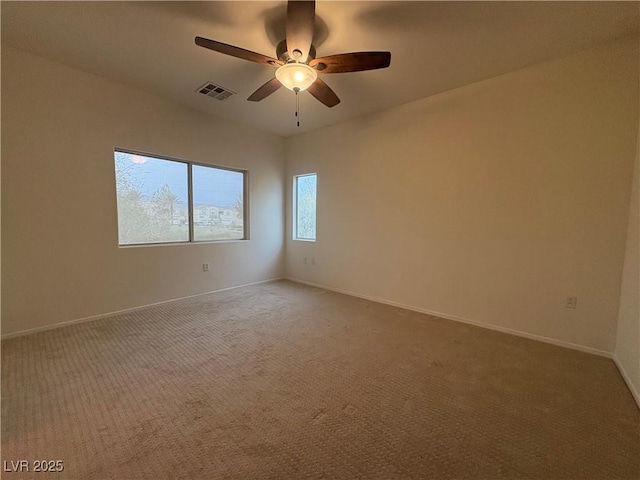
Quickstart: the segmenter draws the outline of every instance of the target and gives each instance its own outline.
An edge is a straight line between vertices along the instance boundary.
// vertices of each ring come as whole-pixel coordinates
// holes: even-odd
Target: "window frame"
[[[292,208],[293,212],[292,231],[292,239],[296,241],[309,242],[317,242],[317,201],[318,179],[318,174],[314,172],[308,173],[293,175],[293,197]],[[313,239],[309,238],[299,237],[298,234],[298,179],[302,177],[308,177],[311,176],[316,176],[316,203],[315,220],[316,234]]]
[[[184,245],[193,245],[211,243],[245,242],[250,240],[249,223],[249,170],[240,168],[217,165],[194,161],[131,149],[118,147],[114,147],[113,151],[115,191],[116,193],[116,217],[119,230],[119,221],[117,209],[117,173],[115,167],[115,154],[120,153],[132,155],[138,155],[155,159],[168,161],[185,164],[187,168],[187,203],[189,230],[189,239],[185,241],[153,242],[124,244],[120,243],[118,232],[118,244],[119,248],[133,248],[153,246]],[[194,209],[193,180],[192,167],[197,166],[240,173],[243,175],[243,238],[237,239],[203,240],[195,240],[194,231],[195,226],[194,221]]]

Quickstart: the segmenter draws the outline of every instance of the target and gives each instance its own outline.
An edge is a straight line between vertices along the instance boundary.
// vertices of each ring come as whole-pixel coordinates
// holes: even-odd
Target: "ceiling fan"
[[[275,77],[268,81],[256,90],[247,100],[252,101],[260,101],[276,91],[283,85],[296,93],[307,89],[315,98],[328,107],[332,107],[340,103],[340,99],[328,85],[317,74],[345,73],[385,68],[390,65],[391,53],[382,51],[346,53],[316,58],[316,50],[312,42],[314,33],[315,13],[315,1],[301,1],[289,0],[287,6],[286,29],[286,38],[276,46],[276,59],[238,47],[197,36],[194,41],[198,45],[231,56],[276,67]]]

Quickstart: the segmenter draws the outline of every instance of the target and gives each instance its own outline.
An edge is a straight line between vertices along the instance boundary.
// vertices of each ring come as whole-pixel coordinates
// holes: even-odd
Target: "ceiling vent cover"
[[[211,82],[207,82],[197,89],[196,91],[204,95],[214,98],[218,100],[224,100],[236,93],[222,87]]]

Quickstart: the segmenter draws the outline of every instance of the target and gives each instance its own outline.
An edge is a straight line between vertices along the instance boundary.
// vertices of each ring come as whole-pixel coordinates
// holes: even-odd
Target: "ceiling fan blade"
[[[320,73],[342,73],[353,72],[385,68],[390,65],[391,57],[391,52],[356,52],[354,53],[347,53],[318,58],[309,62],[310,66],[315,68]]]
[[[195,43],[199,46],[228,55],[250,61],[274,66],[278,66],[284,64],[281,61],[261,54],[238,47],[219,42],[201,37],[195,37]]]
[[[331,108],[340,103],[340,100],[330,87],[323,81],[318,77],[313,84],[309,87],[308,87],[307,91],[322,103]]]
[[[262,100],[276,91],[283,85],[274,77],[268,81],[256,90],[247,100],[256,102]]]
[[[289,0],[287,7],[286,30],[286,41],[288,53],[292,59],[296,59],[301,62],[306,62],[311,46],[314,32],[315,14],[315,1],[303,1]],[[300,51],[300,59],[295,56],[295,49]]]

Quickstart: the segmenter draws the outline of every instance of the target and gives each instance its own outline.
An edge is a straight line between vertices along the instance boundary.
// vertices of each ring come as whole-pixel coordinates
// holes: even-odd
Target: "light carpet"
[[[640,479],[640,413],[612,360],[285,281],[280,281],[215,293],[4,341],[2,345],[2,461],[63,460],[63,473],[4,473],[2,478],[79,479],[629,479]]]

